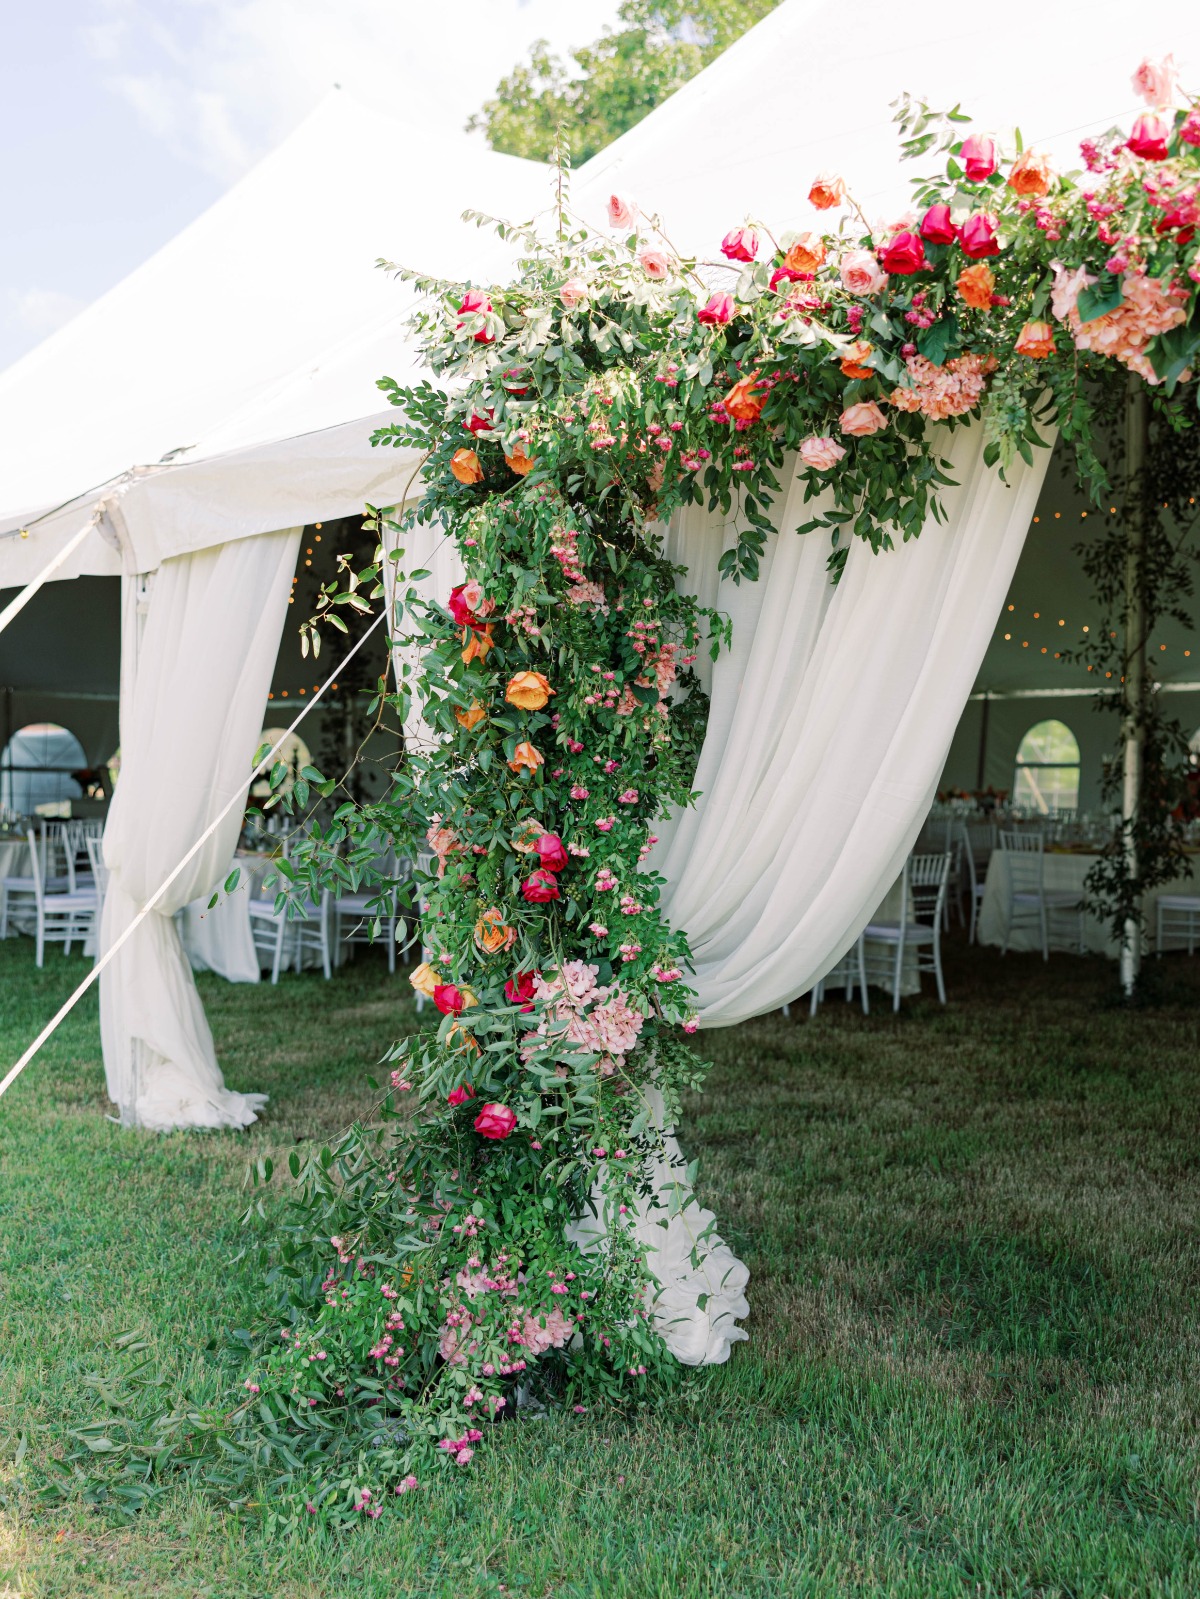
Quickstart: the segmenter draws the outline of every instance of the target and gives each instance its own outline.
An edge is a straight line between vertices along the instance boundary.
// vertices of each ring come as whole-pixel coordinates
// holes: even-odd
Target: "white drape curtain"
[[[695,592],[732,615],[733,643],[712,668],[710,716],[694,785],[701,799],[667,826],[650,862],[667,878],[664,913],[691,938],[702,1025],[728,1025],[769,1011],[807,991],[849,948],[898,875],[935,793],[942,766],[1014,572],[1051,453],[1039,450],[1032,467],[1019,463],[1003,479],[982,461],[982,428],[939,429],[957,486],[943,491],[944,523],[928,522],[916,540],[879,555],[853,540],[841,582],[833,587],[826,571],[828,539],[790,531],[814,512],[803,504],[803,481],[794,475],[756,583],[716,585],[717,560],[736,535],[702,508],[685,509],[667,532],[667,552],[690,569]]]
[[[104,856],[111,875],[102,914],[101,950],[116,940],[233,795],[246,792],[286,613],[301,531],[295,528],[213,547],[164,562],[150,581],[125,579],[121,697],[121,769],[105,833]],[[228,873],[241,826],[242,812],[236,805],[100,977],[101,1032],[109,1096],[119,1105],[122,1123],[164,1130],[179,1127],[243,1127],[254,1121],[266,1097],[225,1088],[211,1034],[173,916],[186,903],[211,893]]]

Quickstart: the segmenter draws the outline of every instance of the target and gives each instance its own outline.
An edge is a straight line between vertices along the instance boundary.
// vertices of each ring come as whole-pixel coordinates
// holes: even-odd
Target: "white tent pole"
[[[104,954],[0,1082],[0,1098],[4,1094],[86,992],[153,909],[172,883],[204,845],[231,810],[246,801],[243,791],[239,789],[137,913],[121,935]],[[311,698],[268,753],[258,762],[249,775],[247,787],[261,773],[268,770],[275,757],[304,718],[387,616],[384,609]]]
[[[79,547],[97,524],[97,518],[93,516],[56,554],[47,565],[16,597],[0,614],[0,633],[4,630],[42,587]]]
[[[1131,883],[1137,880],[1139,862],[1134,830],[1139,811],[1142,782],[1143,750],[1142,718],[1145,689],[1145,610],[1142,583],[1142,561],[1145,527],[1144,484],[1142,480],[1148,439],[1148,403],[1143,381],[1133,373],[1129,375],[1125,401],[1126,511],[1128,534],[1124,579],[1124,696],[1126,711],[1124,726],[1122,813],[1126,877]],[[1141,920],[1133,916],[1126,918],[1120,954],[1120,979],[1126,996],[1132,995],[1140,969],[1142,950]]]

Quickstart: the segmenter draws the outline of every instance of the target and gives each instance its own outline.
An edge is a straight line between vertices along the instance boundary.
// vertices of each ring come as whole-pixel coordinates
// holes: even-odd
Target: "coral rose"
[[[454,713],[456,721],[468,732],[486,718],[486,711],[479,701],[474,700],[468,709],[456,709]]]
[[[665,279],[669,274],[671,266],[670,258],[662,251],[651,247],[646,247],[639,252],[637,258],[639,264],[647,276],[655,280]]]
[[[839,273],[843,287],[850,293],[859,296],[877,293],[886,285],[887,277],[881,268],[878,259],[872,252],[864,249],[848,251],[841,259]]]
[[[510,1136],[517,1124],[517,1117],[511,1109],[499,1103],[489,1103],[484,1105],[474,1121],[474,1127],[482,1136],[494,1140],[503,1140]]]
[[[710,326],[726,325],[731,319],[735,309],[735,302],[732,295],[726,292],[715,292],[702,308],[697,310],[697,320],[702,324]]]
[[[971,182],[982,182],[995,172],[997,165],[996,148],[994,140],[989,135],[973,134],[964,141],[961,147],[961,153],[966,179]]]
[[[1141,96],[1151,108],[1160,109],[1169,105],[1175,93],[1178,77],[1172,54],[1168,54],[1160,61],[1154,62],[1149,58],[1144,58],[1135,71],[1131,80],[1134,91]]]
[[[976,259],[999,254],[1000,248],[996,232],[995,218],[989,212],[979,211],[971,215],[961,227],[959,239],[960,247],[969,258]]]
[[[839,420],[842,431],[850,436],[866,436],[876,433],[887,426],[887,420],[874,401],[865,401],[848,407],[841,415]]]
[[[1055,349],[1053,330],[1050,323],[1043,321],[1029,321],[1023,327],[1014,346],[1016,353],[1036,358],[1044,358],[1054,353]]]
[[[518,773],[524,768],[534,773],[544,762],[544,758],[538,750],[530,743],[525,740],[516,745],[513,758],[509,760],[507,764],[514,773]]]
[[[846,184],[840,176],[822,173],[818,175],[810,188],[808,199],[815,208],[821,210],[831,209],[844,203],[846,195]]]
[[[760,375],[757,370],[736,382],[723,399],[723,405],[729,415],[740,421],[754,421],[758,419],[766,402],[766,392],[754,389]]]
[[[546,903],[561,898],[555,875],[547,869],[537,869],[522,883],[521,892],[526,901],[533,903]]]
[[[511,840],[512,847],[517,851],[524,854],[532,853],[536,848],[537,839],[541,836],[542,828],[540,823],[530,819]]]
[[[801,442],[798,453],[806,466],[819,471],[831,470],[845,455],[845,449],[830,436],[811,435]]]
[[[588,288],[586,283],[578,277],[572,277],[565,281],[559,291],[560,301],[566,309],[573,310],[585,301],[588,296]]]
[[[826,247],[820,236],[812,232],[806,232],[798,237],[791,245],[785,255],[783,264],[789,269],[804,274],[814,274],[824,262],[826,255]]]
[[[1151,113],[1143,113],[1135,119],[1126,147],[1134,154],[1144,159],[1156,161],[1166,159],[1168,154],[1167,141],[1167,130],[1161,118]]]
[[[528,474],[536,464],[536,458],[529,457],[522,445],[517,445],[510,455],[506,453],[505,458],[506,463],[515,474],[522,477]]]
[[[610,227],[623,229],[635,227],[638,214],[637,204],[617,194],[610,194],[607,206],[608,220]]]
[[[429,963],[421,962],[409,976],[410,985],[419,993],[428,998],[432,998],[435,988],[441,984],[442,978],[433,965]]]
[[[1027,150],[1020,155],[1011,168],[1007,182],[1017,195],[1026,198],[1040,198],[1046,194],[1050,186],[1052,172],[1048,159],[1038,152]]]
[[[480,632],[474,623],[462,654],[463,663],[468,665],[475,660],[484,660],[494,645],[493,624],[487,623]]]
[[[898,233],[879,253],[880,266],[889,274],[909,275],[928,267],[921,235],[907,230]]]
[[[476,923],[474,931],[474,940],[477,947],[486,954],[492,954],[508,950],[515,944],[517,936],[516,929],[506,924],[503,918],[503,913],[499,908],[493,907],[486,910]]]
[[[541,868],[556,873],[563,871],[569,863],[569,856],[560,836],[555,833],[548,832],[541,835],[535,846]]]
[[[448,1102],[452,1107],[457,1107],[472,1100],[476,1097],[475,1090],[472,1086],[465,1084],[459,1084],[448,1096]]]
[[[920,236],[926,241],[935,244],[949,244],[954,242],[958,231],[952,220],[949,205],[939,203],[930,206],[922,217],[919,227]]]
[[[963,269],[956,282],[956,289],[967,305],[975,309],[985,310],[990,308],[995,285],[994,277],[990,269],[981,262]]]
[[[863,364],[874,348],[868,341],[858,340],[843,349],[840,367],[842,374],[850,378],[865,379],[876,376],[874,369]]]
[[[463,447],[455,451],[451,459],[450,468],[452,474],[459,483],[470,486],[483,481],[484,474],[477,455],[473,450]]]
[[[722,252],[728,259],[743,263],[752,261],[757,254],[759,243],[757,230],[747,225],[730,231],[723,239],[720,247]]]
[[[535,711],[544,707],[548,702],[549,697],[555,693],[548,680],[541,672],[528,670],[516,673],[507,686],[505,697],[508,702],[526,711]]]
[[[459,321],[456,328],[461,329],[464,324],[464,318],[468,315],[490,315],[493,311],[492,303],[485,294],[477,290],[469,290],[465,294],[459,308]],[[494,337],[484,325],[474,335],[475,342],[486,344],[494,342]]]

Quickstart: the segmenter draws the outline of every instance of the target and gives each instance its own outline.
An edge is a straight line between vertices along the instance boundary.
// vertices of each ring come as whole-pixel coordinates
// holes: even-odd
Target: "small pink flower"
[[[611,831],[615,823],[615,818],[610,816],[605,818],[598,819],[595,824],[598,830],[605,832]]]
[[[608,936],[608,929],[605,925],[594,921],[589,924],[589,929],[595,938],[604,938]]]
[[[590,791],[585,787],[576,783],[570,790],[570,798],[574,800],[584,800],[589,797]]]
[[[607,209],[609,226],[618,229],[628,229],[635,226],[638,214],[638,208],[636,203],[616,194],[610,194],[607,205]]]
[[[825,471],[832,469],[845,454],[845,449],[833,437],[825,436],[811,435],[799,445],[799,454],[805,465],[816,470]]]
[[[578,277],[572,277],[563,283],[559,291],[559,298],[564,307],[569,310],[573,310],[585,301],[588,295],[588,289],[586,283]]]
[[[662,251],[652,247],[645,247],[638,254],[637,259],[639,264],[647,276],[655,280],[663,280],[669,275],[671,268],[670,258]]]

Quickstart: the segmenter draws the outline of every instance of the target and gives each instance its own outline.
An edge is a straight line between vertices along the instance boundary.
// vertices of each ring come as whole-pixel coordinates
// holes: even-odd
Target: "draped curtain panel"
[[[111,874],[103,911],[101,949],[114,943],[232,796],[246,794],[282,632],[301,530],[294,528],[209,548],[164,562],[152,578],[125,579],[122,643],[121,769],[104,837],[104,858]],[[122,1123],[164,1130],[181,1127],[244,1127],[254,1121],[266,1097],[226,1089],[204,1012],[174,919],[175,911],[218,887],[230,869],[243,817],[237,804],[100,977],[101,1034],[109,1095],[119,1106]]]
[[[737,538],[731,527],[698,507],[685,509],[667,530],[666,551],[689,570],[689,587],[732,617],[733,643],[710,670],[711,711],[695,780],[700,800],[664,827],[650,863],[666,877],[665,913],[691,939],[702,1026],[729,1025],[769,1011],[807,991],[842,958],[899,874],[927,812],[952,738],[1013,576],[1051,452],[1038,450],[1031,467],[1019,462],[1003,479],[982,461],[982,428],[974,425],[943,433],[955,487],[943,491],[944,522],[928,521],[916,540],[880,555],[853,539],[841,581],[834,587],[826,570],[828,539],[790,531],[814,513],[803,501],[803,479],[794,473],[756,583],[716,583],[716,560]]]

